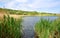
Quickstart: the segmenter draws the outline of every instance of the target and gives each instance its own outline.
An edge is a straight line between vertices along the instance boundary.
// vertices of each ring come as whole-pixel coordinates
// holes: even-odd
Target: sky
[[[4,8],[13,9],[19,10],[32,11],[36,11],[43,12],[56,13],[60,13],[60,0],[0,0],[0,8]]]

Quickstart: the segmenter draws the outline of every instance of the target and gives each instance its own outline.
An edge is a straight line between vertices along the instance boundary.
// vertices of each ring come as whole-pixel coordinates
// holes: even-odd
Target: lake
[[[24,17],[23,18],[22,26],[23,30],[23,34],[22,38],[34,38],[34,33],[35,35],[34,31],[34,27],[35,25],[41,18],[45,19],[49,20],[47,19],[52,20],[54,20],[59,17],[55,16],[26,16]]]

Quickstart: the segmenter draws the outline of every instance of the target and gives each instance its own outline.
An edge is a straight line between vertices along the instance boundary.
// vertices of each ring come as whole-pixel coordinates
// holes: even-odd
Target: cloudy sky
[[[16,9],[21,10],[34,11],[40,11],[47,12],[56,13],[60,13],[60,0],[0,0],[0,7],[3,8]]]

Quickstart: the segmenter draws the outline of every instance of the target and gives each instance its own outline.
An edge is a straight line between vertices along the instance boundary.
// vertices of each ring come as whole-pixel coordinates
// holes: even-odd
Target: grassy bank
[[[60,14],[51,13],[43,12],[32,11],[28,11],[20,10],[16,10],[4,8],[0,8],[0,13],[7,14],[11,14],[15,15],[13,14],[19,15],[30,16],[60,16]]]
[[[2,20],[0,20],[0,38],[21,38],[21,33],[22,25],[21,24],[22,20],[20,19],[16,19],[12,17],[11,17],[8,15],[4,16],[4,19]]]
[[[60,20],[57,20],[51,21],[48,19],[49,20],[43,19],[40,20],[40,21],[36,23],[35,28],[35,33],[36,33],[35,37],[42,38],[60,38]]]

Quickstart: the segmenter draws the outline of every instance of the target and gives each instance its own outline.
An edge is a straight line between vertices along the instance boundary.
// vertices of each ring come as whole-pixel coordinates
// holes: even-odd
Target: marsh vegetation
[[[21,33],[22,25],[21,24],[22,20],[21,19],[17,19],[19,20],[12,18],[14,17],[10,17],[9,15],[4,15],[4,19],[2,20],[0,20],[0,38],[21,38]]]
[[[40,20],[40,21],[36,23],[35,28],[36,37],[41,38],[60,38],[60,20],[59,19],[57,20],[58,19],[51,21],[48,19],[49,20],[43,19]]]

